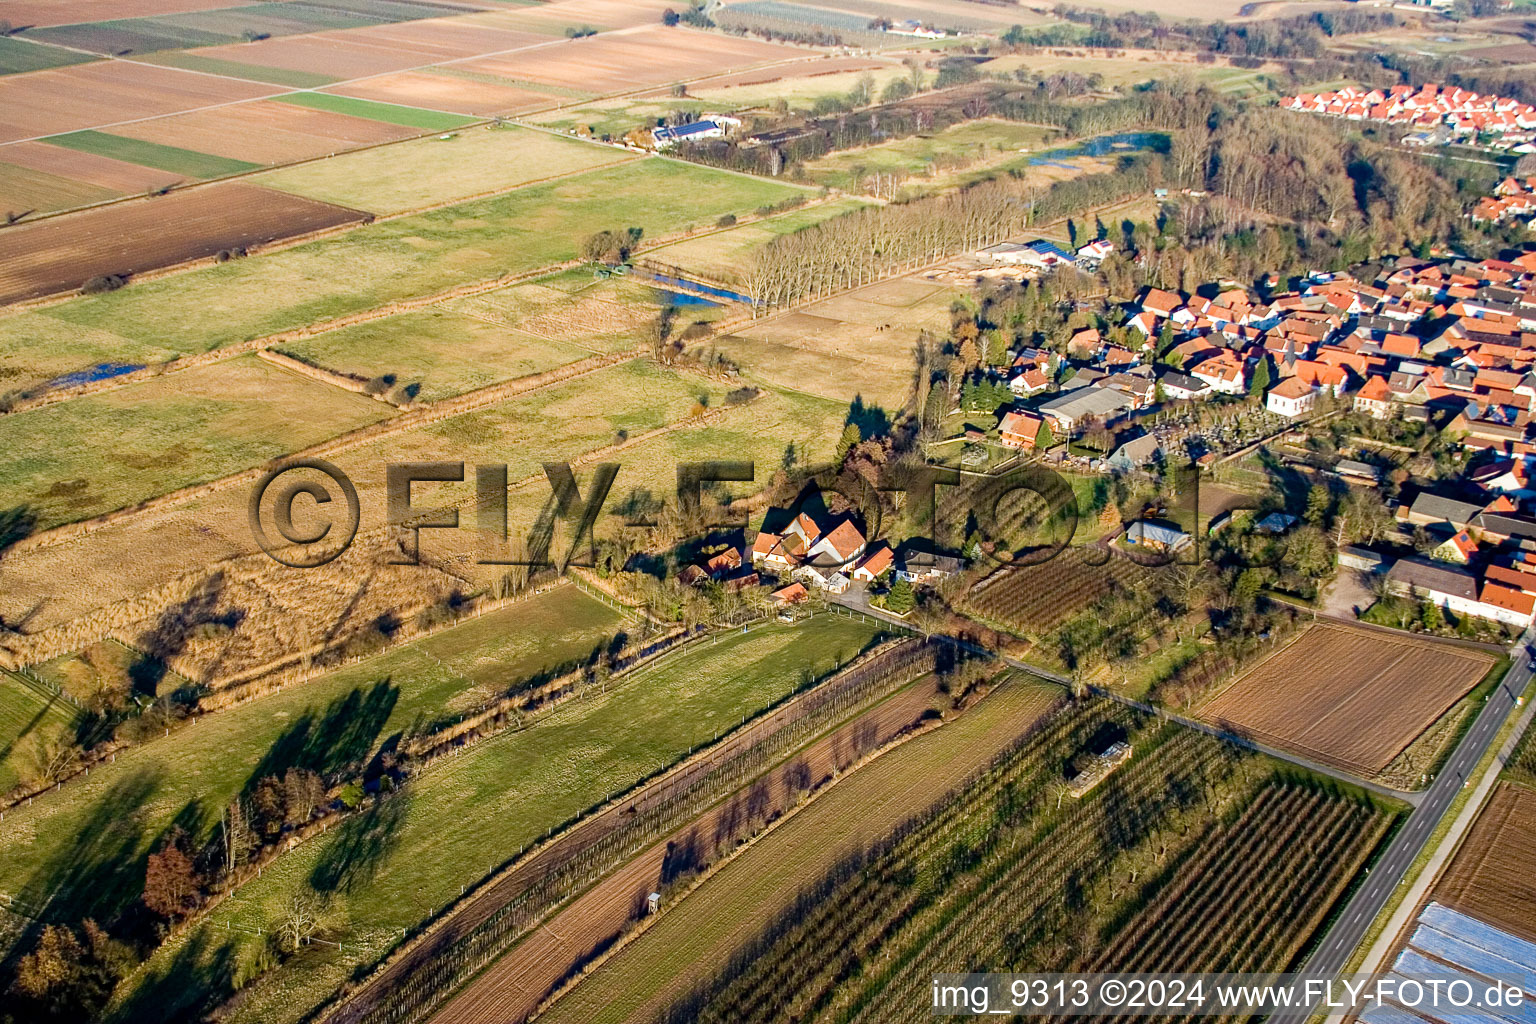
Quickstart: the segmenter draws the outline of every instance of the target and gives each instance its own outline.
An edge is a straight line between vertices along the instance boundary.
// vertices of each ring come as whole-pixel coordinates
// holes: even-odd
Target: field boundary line
[[[587,265],[579,256],[533,269],[465,283],[433,293],[399,299],[364,310],[187,355],[135,371],[71,387],[55,389],[33,397],[16,401],[7,415],[23,413],[78,398],[113,391],[172,373],[209,365],[267,348],[309,339],[330,332],[522,284],[530,283]],[[704,226],[663,236],[634,249],[637,257],[657,249],[751,225],[834,199],[828,196],[768,216],[746,215],[729,227]],[[356,229],[355,223],[321,231],[312,238],[285,240],[254,250],[257,256],[270,254],[289,247]],[[0,309],[0,318],[71,300],[74,295],[58,295],[26,305],[14,305]],[[139,281],[189,271],[198,260],[146,274]],[[619,161],[587,170],[594,171],[640,161]],[[547,180],[578,177],[584,171]],[[459,205],[457,200],[442,208]],[[375,222],[395,217],[375,218]]]
[[[94,518],[56,527],[17,542],[8,551],[32,551],[56,546],[159,509],[212,494],[243,483],[255,481],[268,470],[296,458],[319,457],[341,453],[384,438],[459,415],[478,410],[633,359],[642,358],[635,350],[592,356],[540,373],[497,383],[475,391],[401,413],[226,476],[182,488]]]
[[[1359,967],[1359,972],[1376,973],[1386,956],[1396,947],[1399,936],[1429,891],[1438,882],[1444,871],[1461,847],[1473,824],[1487,803],[1490,795],[1500,782],[1499,777],[1520,740],[1536,715],[1536,702],[1529,702],[1515,727],[1487,764],[1472,794],[1451,824],[1450,833],[1444,837],[1404,894]]]
[[[219,102],[143,117],[88,126],[70,131],[99,131],[256,102],[271,101],[279,97],[354,85],[389,76],[418,72],[425,73],[454,64],[516,54],[573,41],[565,38],[556,37],[526,45],[361,76],[307,88],[279,85],[170,64],[161,64],[132,57],[104,55],[59,44],[53,44],[95,58],[98,62],[127,64],[198,75],[255,87],[268,87],[277,91],[263,95]],[[590,103],[615,99],[642,98],[639,94],[665,87],[652,85],[637,89],[597,95],[588,100],[563,102],[512,113],[483,116],[423,107],[416,108],[472,119],[459,130],[507,121],[530,127],[517,119],[534,114],[560,110],[573,103]],[[442,133],[435,131],[424,131],[420,134],[348,148],[331,154],[260,167],[252,170],[214,178],[179,182],[169,190],[184,190],[323,160],[336,156],[422,139]],[[130,194],[98,202],[42,214],[28,219],[28,223],[49,219],[71,213],[144,199],[144,195]],[[823,52],[806,46],[806,56],[781,59],[752,65],[727,74],[745,73],[800,62],[811,56],[820,56]],[[44,142],[56,133],[0,141],[0,158],[6,146],[27,142]],[[605,31],[603,35],[627,34],[650,26],[643,24],[627,28]],[[779,46],[800,47],[799,43],[779,42]],[[580,140],[602,145],[611,145],[598,140]],[[565,138],[579,140],[579,136],[561,135]],[[317,33],[300,33],[298,37],[310,36]],[[37,71],[53,71],[59,68],[44,68]],[[35,40],[27,40],[35,45],[41,45]],[[417,106],[413,104],[395,104],[402,106]],[[695,80],[681,79],[686,84]]]
[[[842,771],[833,773],[831,778],[749,839],[736,846],[695,877],[682,891],[677,893],[656,913],[648,914],[634,927],[624,932],[598,956],[581,965],[572,976],[542,1000],[532,1015],[534,1019],[542,1015],[583,980],[628,946],[676,906],[695,893],[718,872],[783,824],[791,820],[857,771],[917,737],[936,731],[949,724],[950,720],[940,719],[912,727],[886,744],[870,752]],[[838,723],[839,727],[862,717],[879,704],[866,709],[854,718]],[[475,981],[473,977],[454,993],[461,992]],[[739,789],[725,795],[725,800],[738,793]],[[791,752],[790,756],[804,750],[803,746]],[[1006,682],[989,691],[989,695],[1002,687]],[[894,697],[894,693],[878,703]],[[811,742],[823,738],[817,735]],[[718,800],[711,808],[720,805]]]
[[[344,1012],[350,1001],[366,988],[383,982],[383,976],[398,962],[435,937],[448,921],[491,896],[493,889],[542,852],[590,827],[605,813],[628,803],[643,800],[650,792],[681,776],[692,772],[718,755],[731,741],[796,708],[804,699],[845,673],[861,667],[863,663],[913,640],[896,636],[867,649],[812,686],[792,692],[711,741],[701,745],[624,790],[612,794],[573,816],[541,839],[535,839],[463,894],[424,918],[417,932],[376,960],[365,978],[345,993],[339,991],[303,1018],[308,1021],[327,1021]],[[642,678],[662,657],[686,651],[700,640],[717,640],[735,633],[734,627],[698,634],[629,667],[618,679],[622,683],[632,674]],[[916,678],[892,690],[888,698],[914,682]],[[555,907],[563,906],[581,893],[576,892]],[[528,929],[529,934],[538,927],[537,923]],[[466,984],[481,972],[476,970]]]

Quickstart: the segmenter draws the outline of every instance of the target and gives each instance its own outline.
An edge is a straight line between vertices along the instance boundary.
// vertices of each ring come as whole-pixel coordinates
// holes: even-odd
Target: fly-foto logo
[[[1109,477],[1071,478],[1043,464],[1028,463],[997,473],[971,473],[945,467],[893,465],[862,473],[830,467],[804,471],[778,489],[815,499],[861,521],[861,534],[872,539],[883,536],[882,522],[889,517],[919,559],[941,550],[957,550],[1004,565],[1040,564],[1075,548],[1090,558],[1121,538],[1123,552],[1146,565],[1186,564],[1201,558],[1200,529],[1183,532],[1170,525],[1176,520],[1201,524],[1198,468],[1173,469],[1163,480],[1164,504],[1151,507],[1125,533],[1079,538],[1084,491],[1108,486]],[[581,482],[569,462],[542,464],[547,494],[528,532],[514,541],[509,523],[509,466],[455,462],[400,462],[383,466],[385,525],[398,540],[391,564],[418,564],[423,531],[473,529],[477,535],[477,564],[539,567],[590,566],[596,563],[598,523],[605,512],[618,515],[626,528],[655,527],[655,516],[609,506],[623,467],[617,462],[591,466]],[[313,568],[332,562],[354,542],[362,523],[362,503],[354,481],[336,465],[321,459],[300,459],[276,465],[259,480],[248,502],[249,523],[257,543],[272,559],[293,568]],[[705,507],[705,492],[723,484],[756,482],[756,467],[751,461],[697,461],[676,464],[673,511],[678,521],[701,533],[724,526],[745,527],[744,517],[727,518],[723,506]],[[440,488],[458,484],[459,502],[444,504]],[[464,485],[473,482],[473,498],[464,496]],[[1177,535],[1177,545],[1160,539]]]

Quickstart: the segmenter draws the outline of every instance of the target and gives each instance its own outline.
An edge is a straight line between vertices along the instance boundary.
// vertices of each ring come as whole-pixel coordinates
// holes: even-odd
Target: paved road
[[[1302,968],[1307,974],[1333,975],[1340,973],[1397,887],[1406,881],[1406,873],[1450,808],[1458,792],[1470,781],[1473,771],[1516,706],[1516,699],[1528,685],[1533,673],[1525,644],[1536,637],[1536,627],[1525,634],[1507,674],[1487,701],[1474,724],[1381,857]],[[1297,1010],[1271,1016],[1271,1024],[1302,1024],[1311,1013]]]
[[[1416,795],[1390,794],[1415,805],[1408,818],[1302,968],[1307,974],[1334,976],[1341,972],[1396,889],[1405,882],[1408,870],[1451,807],[1457,795],[1472,779],[1472,774],[1517,705],[1516,700],[1532,680],[1533,668],[1526,644],[1536,642],[1536,626],[1526,631],[1514,651],[1514,660],[1501,683],[1487,699],[1476,720],[1427,790]],[[900,624],[898,620],[869,607],[862,591],[850,591],[837,600],[847,608]],[[1312,1011],[1299,1009],[1272,1015],[1270,1024],[1305,1024]],[[1070,680],[1012,659],[1004,659],[1019,668],[1066,684]],[[1172,716],[1190,726],[1213,732],[1207,725]],[[1296,762],[1294,755],[1265,750],[1275,756]],[[1340,774],[1322,766],[1308,766],[1334,776]],[[1349,780],[1373,789],[1379,788],[1353,779]]]
[[[1425,799],[1425,793],[1408,793],[1386,787],[1333,767],[1283,750],[1265,745],[1217,726],[1132,699],[1103,688],[1089,687],[1095,694],[1269,756],[1298,765],[1316,774],[1334,778],[1386,798],[1417,806]],[[843,594],[833,598],[833,603],[853,611],[911,630],[911,626],[901,619],[868,604],[867,593],[861,588],[851,588]],[[1073,682],[1070,678],[1027,662],[987,651],[942,634],[936,634],[940,638],[1000,659],[1010,666],[1071,689]]]

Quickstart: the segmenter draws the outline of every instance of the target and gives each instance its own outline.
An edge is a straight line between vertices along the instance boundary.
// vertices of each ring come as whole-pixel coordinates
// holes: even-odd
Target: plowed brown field
[[[333,88],[327,91],[357,98],[483,116],[516,112],[549,105],[556,101],[549,95],[507,85],[477,81],[428,72],[403,72]]]
[[[50,135],[280,93],[282,88],[158,66],[122,61],[102,61],[0,79],[0,142]]]
[[[23,142],[0,147],[0,161],[29,169],[58,175],[122,193],[132,193],[178,183],[185,179],[178,174],[40,142]]]
[[[1536,842],[1536,792],[1508,783],[1501,783],[1477,819],[1436,888],[1435,897],[1467,913],[1527,939],[1536,942]]]
[[[6,0],[4,17],[16,26],[44,27],[126,17],[143,17],[217,9],[232,6],[231,0],[134,0],[130,6],[119,0]]]
[[[549,83],[598,93],[619,91],[649,85],[658,85],[715,72],[804,56],[806,51],[786,45],[657,25],[624,33],[607,33],[547,46],[504,57],[490,57],[461,64],[464,69],[483,72],[507,78]]]
[[[1200,717],[1244,735],[1365,776],[1374,776],[1478,682],[1495,660],[1486,653],[1452,645],[1328,623],[1316,623],[1211,700],[1200,712]]]
[[[354,210],[240,183],[227,183],[96,209],[0,231],[0,304],[69,292],[96,275],[141,273],[212,255],[226,248],[254,246],[360,220],[365,216]]]
[[[253,43],[240,43],[187,51],[195,55],[262,66],[320,73],[343,79],[356,78],[421,67],[446,60],[499,52],[550,41],[548,36],[431,19],[402,25],[386,25],[331,31],[302,36],[277,37]]]
[[[218,107],[116,127],[115,134],[255,163],[273,164],[322,157],[359,146],[398,140],[420,134],[417,129],[279,102],[261,101]]]

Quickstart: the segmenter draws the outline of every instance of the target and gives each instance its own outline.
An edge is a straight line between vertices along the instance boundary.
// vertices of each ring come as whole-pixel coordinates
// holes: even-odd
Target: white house
[[[1317,395],[1316,389],[1299,377],[1289,377],[1270,390],[1266,396],[1266,408],[1270,413],[1292,418],[1299,416],[1311,411],[1315,404]]]

